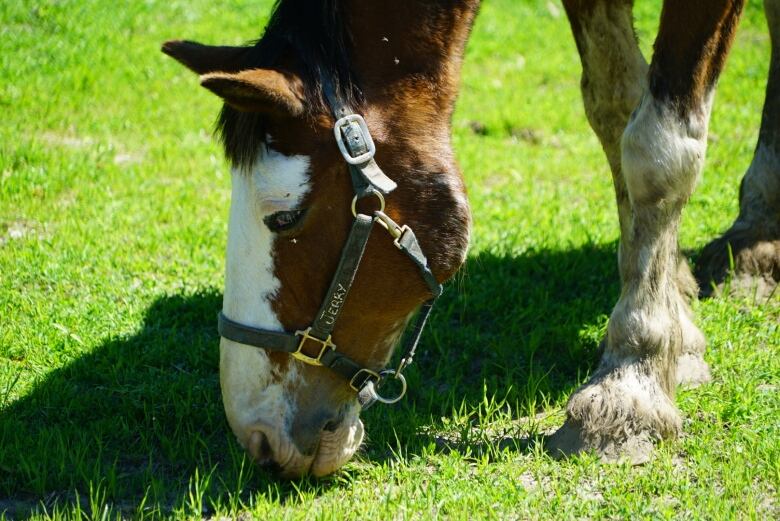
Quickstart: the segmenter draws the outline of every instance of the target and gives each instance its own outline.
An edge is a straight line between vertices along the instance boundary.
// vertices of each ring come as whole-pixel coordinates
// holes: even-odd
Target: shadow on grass
[[[538,433],[534,430],[545,422],[535,414],[546,404],[562,404],[598,361],[599,345],[605,334],[608,316],[618,296],[617,244],[589,245],[565,251],[544,250],[527,252],[519,256],[484,253],[470,259],[455,281],[447,289],[424,337],[414,365],[407,370],[408,396],[396,407],[371,409],[363,416],[371,440],[364,455],[370,462],[394,457],[400,449],[405,454],[418,454],[426,450],[477,454],[504,449],[527,451],[533,448]],[[504,426],[485,435],[482,428],[494,422]],[[507,417],[525,420],[508,425]]]
[[[255,492],[283,502],[341,487],[360,477],[360,464],[328,480],[305,480],[295,483],[279,482],[249,464],[231,434],[223,415],[218,382],[218,342],[214,318],[221,304],[221,293],[206,292],[187,296],[163,296],[148,308],[141,330],[129,337],[110,338],[93,352],[46,376],[30,393],[0,411],[0,509],[21,517],[32,508],[75,508],[78,504],[109,503],[119,510],[132,513],[146,499],[144,508],[206,513],[213,504],[228,505]],[[399,445],[406,454],[418,454],[437,441],[436,431],[446,431],[453,411],[480,410],[495,396],[505,400],[497,407],[532,412],[543,401],[561,403],[595,361],[595,353],[618,289],[614,244],[561,251],[536,251],[517,256],[484,253],[470,259],[465,269],[445,293],[423,338],[416,364],[408,370],[409,397],[396,407],[375,407],[364,414],[370,441],[360,458],[371,462],[391,458]]]

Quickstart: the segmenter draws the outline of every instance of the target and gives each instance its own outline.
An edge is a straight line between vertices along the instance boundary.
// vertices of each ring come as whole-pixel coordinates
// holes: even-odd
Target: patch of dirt
[[[542,143],[543,135],[541,131],[527,127],[516,128],[512,127],[509,132],[513,138],[533,145],[538,145]]]
[[[81,150],[97,146],[101,143],[95,138],[88,136],[79,136],[72,133],[59,133],[58,132],[44,132],[41,136],[42,141],[50,145]],[[113,163],[118,166],[125,166],[142,162],[144,155],[143,151],[127,151],[120,145],[113,142],[105,143],[116,150],[113,160]]]
[[[19,219],[13,221],[0,223],[0,247],[4,246],[12,241],[21,240],[27,238],[41,239],[45,237],[44,232],[44,228],[42,224],[36,221],[23,219]]]
[[[486,125],[482,122],[473,120],[468,123],[468,125],[471,131],[476,135],[485,136],[489,134],[489,130]]]
[[[604,502],[604,498],[599,489],[597,482],[588,479],[584,479],[579,482],[576,491],[577,495],[582,499],[588,501]]]
[[[81,149],[86,148],[95,144],[97,141],[90,137],[83,137],[53,132],[44,132],[41,136],[41,138],[45,143],[58,146],[62,146],[68,148],[72,148]]]
[[[143,155],[139,153],[117,153],[114,157],[113,161],[115,165],[122,166],[128,165],[135,164],[142,162]]]
[[[540,484],[535,477],[531,471],[526,471],[517,478],[525,490],[536,489]]]

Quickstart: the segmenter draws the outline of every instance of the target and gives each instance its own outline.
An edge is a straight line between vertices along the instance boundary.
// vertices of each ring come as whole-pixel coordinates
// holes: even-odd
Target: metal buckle
[[[377,382],[381,378],[380,374],[373,371],[365,368],[361,368],[350,380],[349,385],[354,391],[359,393],[361,389],[355,386],[355,380],[360,374],[364,372],[370,374],[368,375],[377,379]]]
[[[336,351],[336,346],[332,341],[330,335],[324,340],[318,338],[310,335],[311,327],[309,327],[305,330],[297,330],[295,333],[296,336],[302,336],[301,340],[296,351],[290,354],[295,358],[309,365],[318,366],[322,366],[321,358],[325,353],[328,348]],[[321,343],[322,347],[317,357],[315,358],[308,356],[302,352],[302,348],[307,340],[311,340]]]
[[[339,148],[344,158],[349,164],[356,165],[362,164],[372,159],[375,154],[376,148],[364,118],[358,114],[351,114],[339,119],[334,126],[334,134]],[[342,128],[357,124],[368,151],[356,157],[352,156],[342,133]]]
[[[388,216],[381,210],[375,212],[375,221],[387,230],[394,239],[394,245],[399,249],[403,249],[399,241],[405,232],[412,230],[406,225],[399,225]]]

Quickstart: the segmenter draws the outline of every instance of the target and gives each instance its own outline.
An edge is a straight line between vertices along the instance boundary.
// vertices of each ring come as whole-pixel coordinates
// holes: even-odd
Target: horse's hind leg
[[[731,43],[743,1],[734,0],[665,2],[646,85],[639,81],[644,91],[621,137],[619,171],[611,158],[621,212],[621,240],[619,261],[622,286],[621,295],[610,318],[604,354],[592,378],[569,399],[566,422],[550,441],[553,451],[566,453],[593,450],[608,459],[627,457],[637,463],[649,458],[654,441],[675,436],[681,428],[680,416],[673,401],[679,357],[692,338],[704,339],[692,323],[678,281],[679,260],[677,234],[681,211],[695,185],[704,159],[708,121],[714,89]],[[571,0],[566,5],[585,69],[582,87],[608,65],[590,61],[587,45],[602,47],[605,57],[617,37],[628,47],[634,37],[630,22],[630,2],[598,1],[578,2]],[[614,67],[616,73],[604,76],[621,90],[626,72]],[[603,25],[609,32],[599,33],[596,18],[610,17]],[[608,156],[617,152],[614,139],[605,147]],[[625,189],[626,200],[621,203],[621,189]]]
[[[697,264],[696,275],[701,284],[702,294],[709,295],[714,285],[719,286],[727,279],[733,258],[735,277],[730,283],[732,288],[768,294],[780,283],[780,0],[763,0],[771,39],[771,55],[769,75],[759,137],[753,160],[742,181],[740,189],[740,213],[731,228],[704,248]]]

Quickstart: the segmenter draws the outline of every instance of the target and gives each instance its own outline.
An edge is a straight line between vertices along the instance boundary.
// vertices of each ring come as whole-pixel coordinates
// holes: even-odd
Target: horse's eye
[[[284,211],[276,212],[270,215],[266,216],[263,220],[266,226],[273,232],[277,233],[289,230],[295,227],[300,221],[307,211],[303,209],[297,209],[299,210]]]

